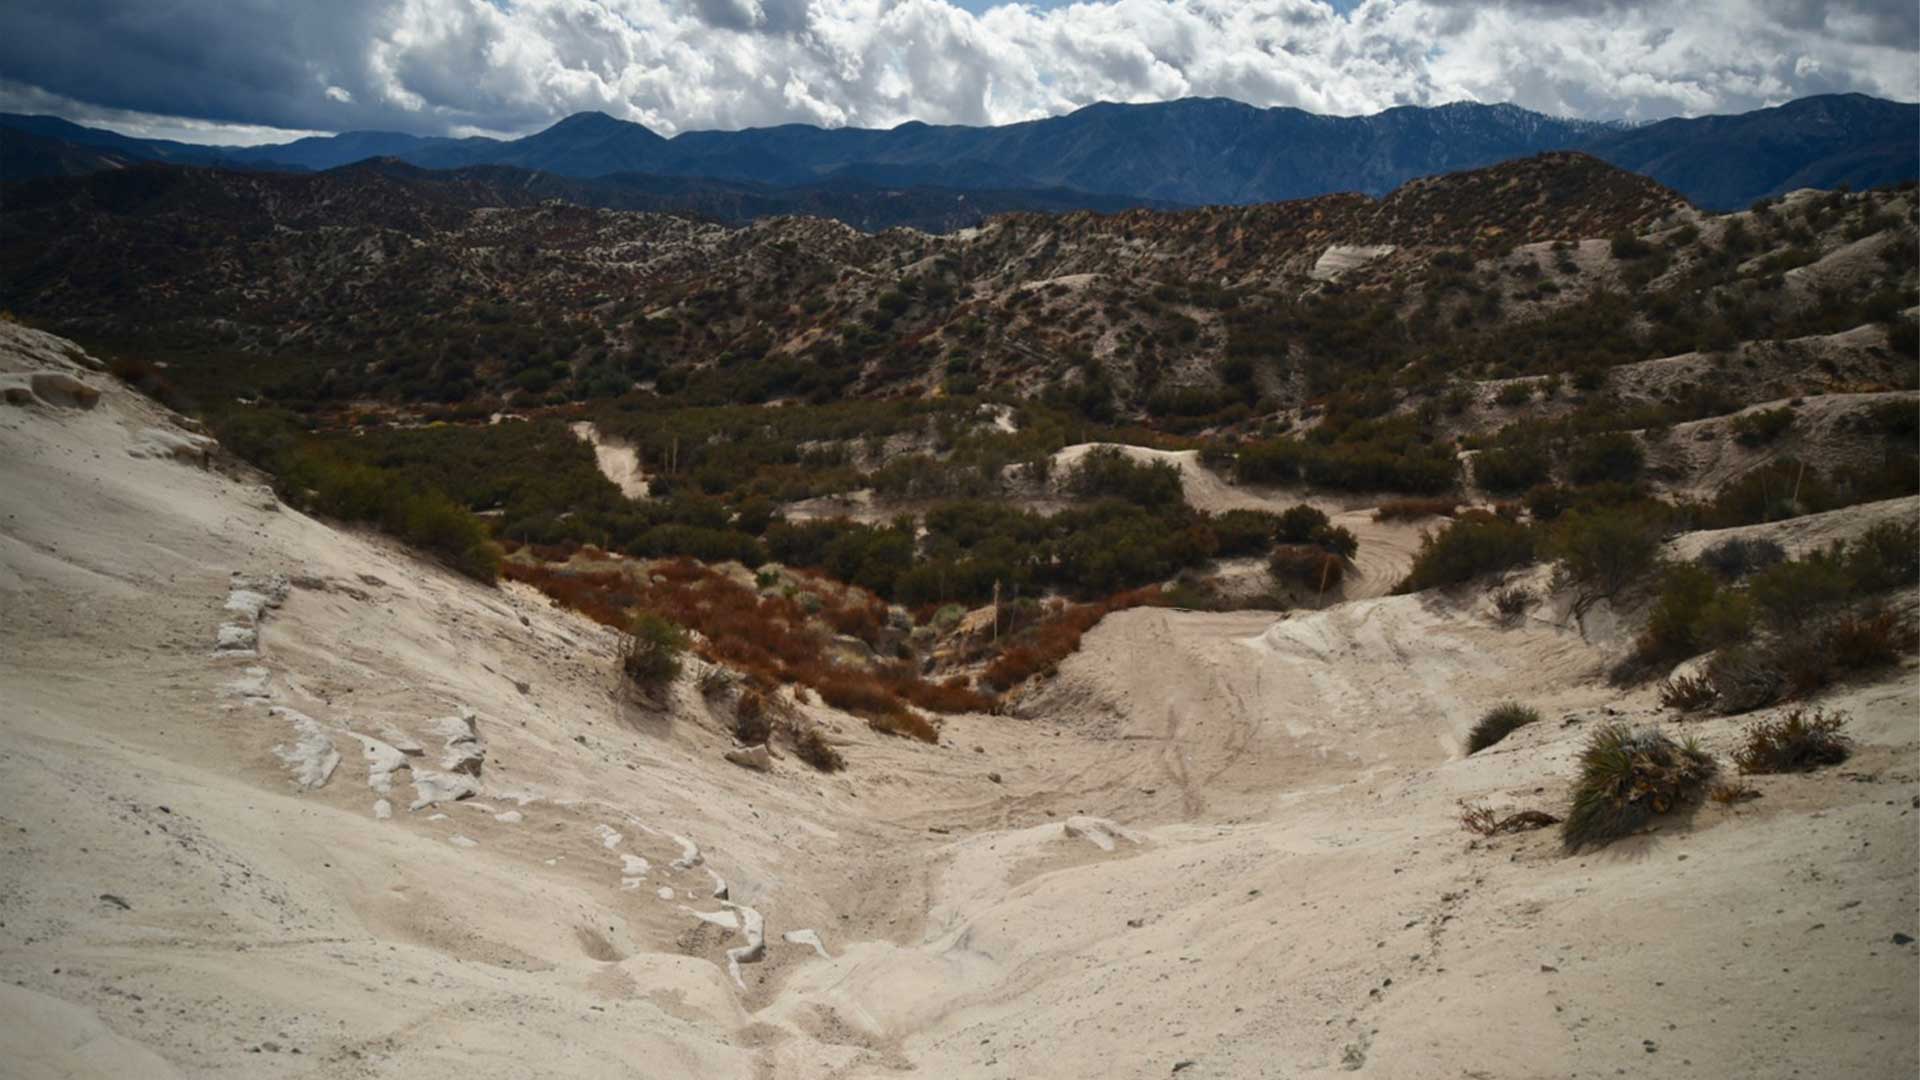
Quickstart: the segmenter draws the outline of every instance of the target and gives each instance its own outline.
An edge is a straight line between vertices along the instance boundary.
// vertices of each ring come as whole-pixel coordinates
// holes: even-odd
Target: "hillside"
[[[1920,804],[1914,661],[1824,690],[1817,705],[1849,714],[1854,756],[1843,769],[1741,778],[1758,801],[1700,802],[1606,848],[1565,855],[1552,831],[1477,836],[1459,824],[1472,807],[1564,813],[1577,753],[1609,721],[1672,723],[1724,760],[1744,744],[1744,717],[1675,718],[1651,685],[1618,690],[1600,675],[1629,647],[1635,605],[1574,610],[1543,569],[1515,576],[1546,597],[1528,617],[1503,627],[1478,590],[1443,590],[1284,613],[1143,609],[1111,615],[1009,715],[949,714],[931,743],[893,737],[818,701],[787,706],[840,748],[846,769],[817,774],[780,738],[765,773],[728,762],[737,720],[700,659],[658,694],[622,683],[614,633],[518,584],[482,585],[421,560],[382,537],[302,513],[182,419],[120,384],[72,342],[0,322],[0,488],[9,494],[0,532],[0,787],[7,842],[0,1049],[23,1076],[630,1076],[639,1062],[677,1075],[1055,1077],[1321,1075],[1357,1071],[1404,1077],[1910,1075],[1920,1055],[1913,808]],[[1912,498],[1746,530],[1802,554],[1920,512]],[[1475,717],[1510,697],[1544,717],[1477,755],[1460,749]],[[1720,536],[1685,534],[1669,550],[1688,558]],[[1920,608],[1911,582],[1892,594],[1896,611]]]

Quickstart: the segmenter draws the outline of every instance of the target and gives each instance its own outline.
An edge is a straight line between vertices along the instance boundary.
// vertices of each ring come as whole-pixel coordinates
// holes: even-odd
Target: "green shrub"
[[[1536,444],[1524,444],[1508,447],[1496,447],[1481,451],[1472,458],[1472,469],[1475,482],[1488,491],[1503,493],[1525,491],[1548,480],[1551,474],[1551,459],[1544,447]]]
[[[1467,753],[1472,754],[1496,744],[1519,728],[1540,721],[1540,715],[1536,709],[1509,701],[1491,709],[1472,727],[1467,743]]]
[[[1281,528],[1281,519],[1279,515],[1248,509],[1235,509],[1214,515],[1207,521],[1216,538],[1218,554],[1223,557],[1257,555],[1266,552],[1272,545]]]
[[[1530,381],[1518,381],[1505,384],[1496,394],[1494,399],[1496,404],[1502,407],[1513,408],[1528,402],[1534,397],[1534,384]]]
[[[1750,726],[1745,733],[1745,745],[1735,752],[1734,760],[1742,774],[1768,774],[1805,771],[1845,761],[1851,752],[1851,739],[1842,732],[1847,718],[1843,713],[1830,716],[1819,710],[1794,709],[1782,716]]]
[[[1177,466],[1165,461],[1138,463],[1117,447],[1101,446],[1089,451],[1076,466],[1068,481],[1069,490],[1083,498],[1120,498],[1136,505],[1149,507],[1179,504],[1184,498],[1180,472]]]
[[[1751,539],[1735,537],[1726,539],[1703,550],[1696,561],[1723,580],[1736,581],[1786,560],[1786,553],[1778,543],[1768,539]]]
[[[1278,580],[1320,591],[1333,587],[1344,579],[1345,562],[1337,555],[1312,544],[1282,544],[1275,547],[1269,561],[1269,572]]]
[[[1318,531],[1330,527],[1330,518],[1323,512],[1307,504],[1299,504],[1284,511],[1279,515],[1276,537],[1279,541],[1289,543],[1309,543]]]
[[[1844,603],[1852,593],[1852,583],[1841,560],[1816,553],[1806,558],[1779,563],[1754,575],[1749,582],[1748,591],[1756,609],[1769,625],[1778,630],[1786,631],[1802,624],[1809,618]]]
[[[1631,233],[1621,232],[1612,236],[1609,242],[1610,252],[1615,259],[1624,260],[1640,259],[1654,254],[1655,248]]]
[[[1846,547],[1845,570],[1855,592],[1872,593],[1920,584],[1920,526],[1911,523],[1883,522],[1873,526]]]
[[[682,657],[689,643],[686,631],[677,623],[652,611],[641,611],[634,615],[621,652],[621,667],[628,678],[644,689],[654,690],[672,682],[682,670]]]
[[[1569,461],[1569,477],[1575,484],[1590,484],[1606,482],[1630,483],[1638,478],[1644,467],[1645,455],[1637,440],[1630,434],[1623,432],[1607,432],[1588,437],[1575,446]]]
[[[1795,419],[1794,410],[1784,407],[1750,412],[1737,415],[1733,418],[1731,425],[1736,441],[1744,446],[1758,447],[1775,441],[1791,427]]]
[[[1532,531],[1524,526],[1481,511],[1470,511],[1459,516],[1439,533],[1425,533],[1410,572],[1397,588],[1399,592],[1412,592],[1464,582],[1482,574],[1514,568],[1532,562],[1535,552],[1535,540]]]
[[[1561,561],[1564,577],[1580,589],[1586,602],[1615,596],[1630,586],[1649,580],[1659,560],[1661,539],[1659,527],[1642,514],[1626,509],[1600,509],[1570,513],[1555,523],[1547,547],[1548,552]]]
[[[1677,564],[1668,567],[1662,578],[1661,590],[1651,610],[1647,624],[1636,641],[1635,653],[1648,666],[1670,666],[1702,651],[1699,629],[1703,614],[1716,598],[1717,586],[1712,576],[1698,567],[1687,564]]]
[[[1600,846],[1638,831],[1656,818],[1695,800],[1718,770],[1715,763],[1692,738],[1678,744],[1657,729],[1637,729],[1614,723],[1595,731],[1582,751],[1571,804],[1562,827],[1563,843],[1568,851]]]

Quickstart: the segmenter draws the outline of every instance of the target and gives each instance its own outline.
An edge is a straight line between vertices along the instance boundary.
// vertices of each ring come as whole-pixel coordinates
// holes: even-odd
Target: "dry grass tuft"
[[[1844,713],[1829,714],[1797,708],[1772,720],[1759,722],[1747,728],[1745,745],[1733,755],[1742,774],[1765,774],[1807,771],[1823,766],[1841,763],[1850,756],[1852,740],[1842,732],[1847,719]]]
[[[1518,622],[1537,599],[1533,593],[1523,587],[1515,586],[1498,590],[1493,595],[1493,603],[1501,624],[1510,626]]]
[[[1661,682],[1658,688],[1659,700],[1663,707],[1683,712],[1696,711],[1712,704],[1717,699],[1717,692],[1711,679],[1704,675],[1674,677]]]

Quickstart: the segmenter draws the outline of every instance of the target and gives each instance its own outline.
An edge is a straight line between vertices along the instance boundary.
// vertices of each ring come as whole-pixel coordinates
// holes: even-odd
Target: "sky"
[[[1509,102],[1554,115],[1632,121],[1750,110],[1817,93],[1856,91],[1907,101],[1920,100],[1920,6],[1909,0],[1105,0],[1006,3],[990,0],[9,0],[0,7],[0,111],[50,114],[143,136],[242,145],[343,130],[388,130],[430,135],[525,135],[576,111],[600,110],[663,133],[796,123],[887,128],[902,122],[996,124],[1060,114],[1097,101],[1144,102],[1205,95],[1344,116],[1453,101]]]

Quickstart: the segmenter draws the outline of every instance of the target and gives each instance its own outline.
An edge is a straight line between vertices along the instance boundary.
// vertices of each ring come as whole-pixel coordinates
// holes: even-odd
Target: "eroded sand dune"
[[[608,633],[520,588],[481,589],[394,548],[281,507],[251,478],[129,452],[153,430],[180,430],[163,410],[63,361],[58,340],[0,323],[0,374],[62,369],[103,392],[97,404],[0,404],[0,977],[8,1068],[23,1076],[606,1077],[1299,1077],[1358,1071],[1387,1077],[1908,1077],[1915,1072],[1920,960],[1891,935],[1915,933],[1920,747],[1914,677],[1839,690],[1822,703],[1853,712],[1860,751],[1842,771],[1757,780],[1765,798],[1733,810],[1712,806],[1595,854],[1564,858],[1549,832],[1474,842],[1457,824],[1460,800],[1559,811],[1579,740],[1609,716],[1653,719],[1651,693],[1619,694],[1596,677],[1626,637],[1603,608],[1576,623],[1552,602],[1511,630],[1495,626],[1477,596],[1380,597],[1287,616],[1135,610],[1108,619],[1014,717],[953,717],[938,748],[886,738],[822,709],[851,766],[828,778],[781,757],[766,774],[722,761],[730,739],[685,682],[664,711],[621,694]],[[1511,696],[1536,704],[1547,719],[1470,760],[1458,740],[1484,707]],[[1741,725],[1709,719],[1688,726],[1724,758]],[[219,648],[223,624],[252,629],[251,648]]]

